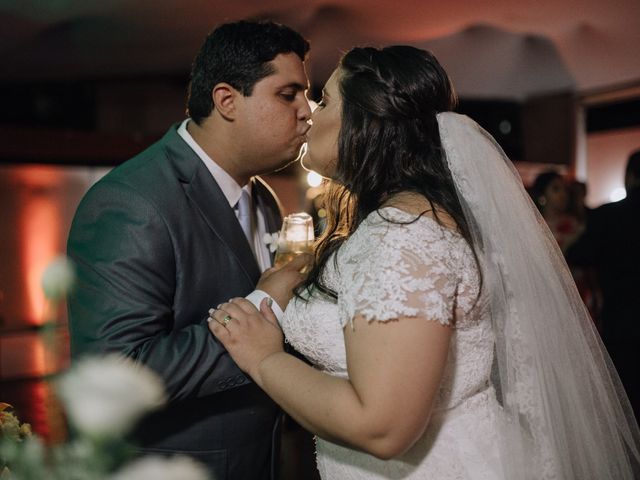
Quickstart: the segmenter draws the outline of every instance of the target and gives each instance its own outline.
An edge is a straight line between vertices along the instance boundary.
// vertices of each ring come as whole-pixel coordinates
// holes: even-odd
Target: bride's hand
[[[267,298],[262,301],[260,311],[250,302],[243,298],[234,298],[230,302],[222,304],[210,314],[209,328],[215,337],[222,343],[239,367],[258,383],[257,374],[258,368],[261,362],[270,355],[283,351],[283,333],[278,324],[275,316],[267,303]]]

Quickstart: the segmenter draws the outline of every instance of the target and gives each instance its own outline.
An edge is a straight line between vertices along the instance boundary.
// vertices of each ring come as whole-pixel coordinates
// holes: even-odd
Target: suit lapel
[[[235,214],[221,190],[204,165],[192,180],[189,185],[185,185],[185,192],[194,203],[212,230],[233,253],[254,286],[260,276],[260,270],[253,253]]]
[[[260,276],[260,270],[253,253],[233,211],[223,193],[202,161],[177,133],[175,125],[165,137],[165,145],[187,196],[192,202],[212,231],[234,255],[252,286],[255,285]]]

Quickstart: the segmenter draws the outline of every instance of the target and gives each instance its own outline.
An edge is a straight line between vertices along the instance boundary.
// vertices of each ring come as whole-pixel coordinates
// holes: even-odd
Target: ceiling
[[[308,71],[314,84],[322,84],[330,74],[342,52],[355,45],[411,44],[432,50],[449,72],[460,95],[466,97],[519,100],[548,93],[569,90],[582,94],[640,85],[640,0],[450,0],[446,1],[394,0],[102,0],[0,0],[0,81],[7,82],[59,79],[127,77],[145,75],[184,74],[207,33],[219,22],[244,18],[272,19],[289,25],[301,32],[312,44]]]

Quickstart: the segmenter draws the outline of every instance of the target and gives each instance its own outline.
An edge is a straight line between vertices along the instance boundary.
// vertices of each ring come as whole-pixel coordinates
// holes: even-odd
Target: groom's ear
[[[212,97],[213,105],[220,115],[227,120],[233,120],[236,115],[236,102],[241,93],[227,83],[220,83],[215,85],[212,91]]]

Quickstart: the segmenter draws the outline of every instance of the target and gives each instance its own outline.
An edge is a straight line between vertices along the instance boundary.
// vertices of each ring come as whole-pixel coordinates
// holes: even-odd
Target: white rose
[[[130,359],[113,354],[102,357],[89,357],[74,365],[57,383],[57,389],[60,397],[65,405],[71,423],[81,432],[97,436],[120,436],[128,432],[135,423],[144,413],[161,405],[166,401],[162,380],[156,373]]]
[[[66,256],[62,255],[57,257],[49,263],[44,272],[41,279],[41,284],[46,298],[53,300],[59,300],[68,294],[75,282],[75,271],[72,262]]]
[[[205,468],[190,457],[180,456],[176,456],[169,458],[154,456],[146,456],[134,461],[126,466],[109,479],[112,480],[173,480],[177,479],[184,480],[210,480],[208,472]]]

